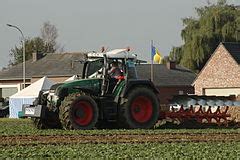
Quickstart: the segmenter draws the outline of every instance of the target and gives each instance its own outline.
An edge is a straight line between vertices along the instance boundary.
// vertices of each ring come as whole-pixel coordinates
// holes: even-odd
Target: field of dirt
[[[228,114],[232,115],[231,116],[231,119],[237,122],[240,122],[240,107],[229,107]]]
[[[236,133],[164,133],[160,134],[145,134],[141,135],[127,134],[123,134],[111,135],[113,134],[105,135],[44,135],[36,135],[38,136],[30,135],[26,135],[4,136],[0,136],[0,146],[19,145],[26,145],[49,144],[75,144],[80,143],[84,144],[89,143],[97,144],[102,143],[143,143],[150,142],[167,143],[176,142],[174,143],[181,142],[240,142],[240,134]]]

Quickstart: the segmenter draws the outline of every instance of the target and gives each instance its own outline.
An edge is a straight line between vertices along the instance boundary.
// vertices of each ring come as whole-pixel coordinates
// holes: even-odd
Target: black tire
[[[92,129],[95,127],[98,120],[99,113],[97,105],[94,99],[87,95],[71,94],[65,98],[60,107],[60,112],[59,114],[60,120],[64,129],[80,129],[85,130]]]
[[[54,129],[61,128],[61,124],[57,113],[55,112],[50,111],[46,110],[45,117],[46,118],[31,118],[33,121],[35,127],[39,129]]]
[[[48,125],[45,124],[41,118],[31,118],[31,119],[33,122],[34,126],[38,129],[48,129]]]
[[[138,87],[140,88],[135,88],[131,90],[127,96],[127,102],[121,106],[121,110],[120,121],[124,126],[124,127],[131,128],[136,129],[134,128],[145,129],[153,128],[157,121],[159,116],[159,104],[157,96],[151,89],[144,87]]]
[[[7,106],[8,107],[0,108],[0,118],[8,118],[9,116],[9,107]]]

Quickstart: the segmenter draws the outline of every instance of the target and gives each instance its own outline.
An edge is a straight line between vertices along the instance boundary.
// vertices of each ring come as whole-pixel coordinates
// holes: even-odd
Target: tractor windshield
[[[100,59],[98,59],[93,61],[89,61],[88,64],[87,69],[87,73],[86,77],[92,78],[94,77],[98,77],[96,76],[100,73],[98,72],[102,72],[102,69],[104,65],[104,62],[102,58]]]

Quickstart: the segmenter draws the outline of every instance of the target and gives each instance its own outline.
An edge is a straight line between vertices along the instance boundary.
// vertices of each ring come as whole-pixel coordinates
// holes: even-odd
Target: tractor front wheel
[[[61,122],[64,129],[81,129],[85,130],[94,128],[98,120],[98,108],[96,103],[94,99],[87,95],[85,95],[71,94],[65,98],[60,107],[60,114],[59,112]]]
[[[158,99],[156,95],[151,89],[144,87],[138,87],[140,88],[135,88],[131,90],[127,96],[127,102],[122,106],[121,107],[121,121],[126,127],[131,128],[137,128],[144,129],[153,128],[156,123],[158,119],[159,113],[159,104]]]

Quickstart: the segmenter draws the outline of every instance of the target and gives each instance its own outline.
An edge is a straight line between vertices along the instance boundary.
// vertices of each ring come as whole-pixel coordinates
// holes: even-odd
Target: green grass
[[[115,144],[111,143],[107,144],[94,144],[90,143],[86,144],[46,145],[39,144],[6,146],[0,146],[0,159],[5,158],[44,158],[48,157],[53,158],[80,158],[84,159],[88,158],[99,158],[104,159],[109,158],[113,159],[120,158],[158,158],[178,159],[182,158],[187,159],[193,159],[200,158],[215,159],[219,158],[224,159],[240,159],[240,141],[236,142],[204,142],[196,143],[192,142],[186,143],[187,142],[173,143],[123,143]],[[99,134],[140,134],[149,134],[172,133],[240,133],[240,129],[166,129],[144,130],[92,130],[88,131],[76,130],[72,131],[58,130],[39,130],[34,128],[30,119],[0,119],[0,136],[9,135],[76,135],[80,134],[84,135],[88,134],[92,135]]]
[[[38,135],[77,135],[81,134],[83,135],[87,134],[91,135],[100,134],[125,134],[123,133],[130,134],[150,134],[171,133],[240,133],[240,128],[236,129],[158,129],[152,130],[154,129],[146,130],[125,130],[123,129],[119,130],[115,129],[109,130],[90,130],[86,131],[82,130],[65,130],[59,129],[55,130],[51,129],[45,130],[39,130],[34,127],[31,120],[29,119],[0,119],[0,136],[7,135],[33,135],[31,134]]]
[[[133,144],[89,144],[67,145],[62,145],[58,146],[50,145],[26,146],[14,146],[0,147],[0,157],[3,158],[11,157],[12,158],[22,158],[26,157],[31,158],[42,158],[46,157],[57,158],[84,158],[82,159],[91,158],[100,158],[104,159],[109,158],[164,158],[186,158],[190,159],[197,158],[217,159],[215,158],[230,159],[235,159],[240,158],[240,142],[234,143],[171,143],[161,144],[155,143]]]

